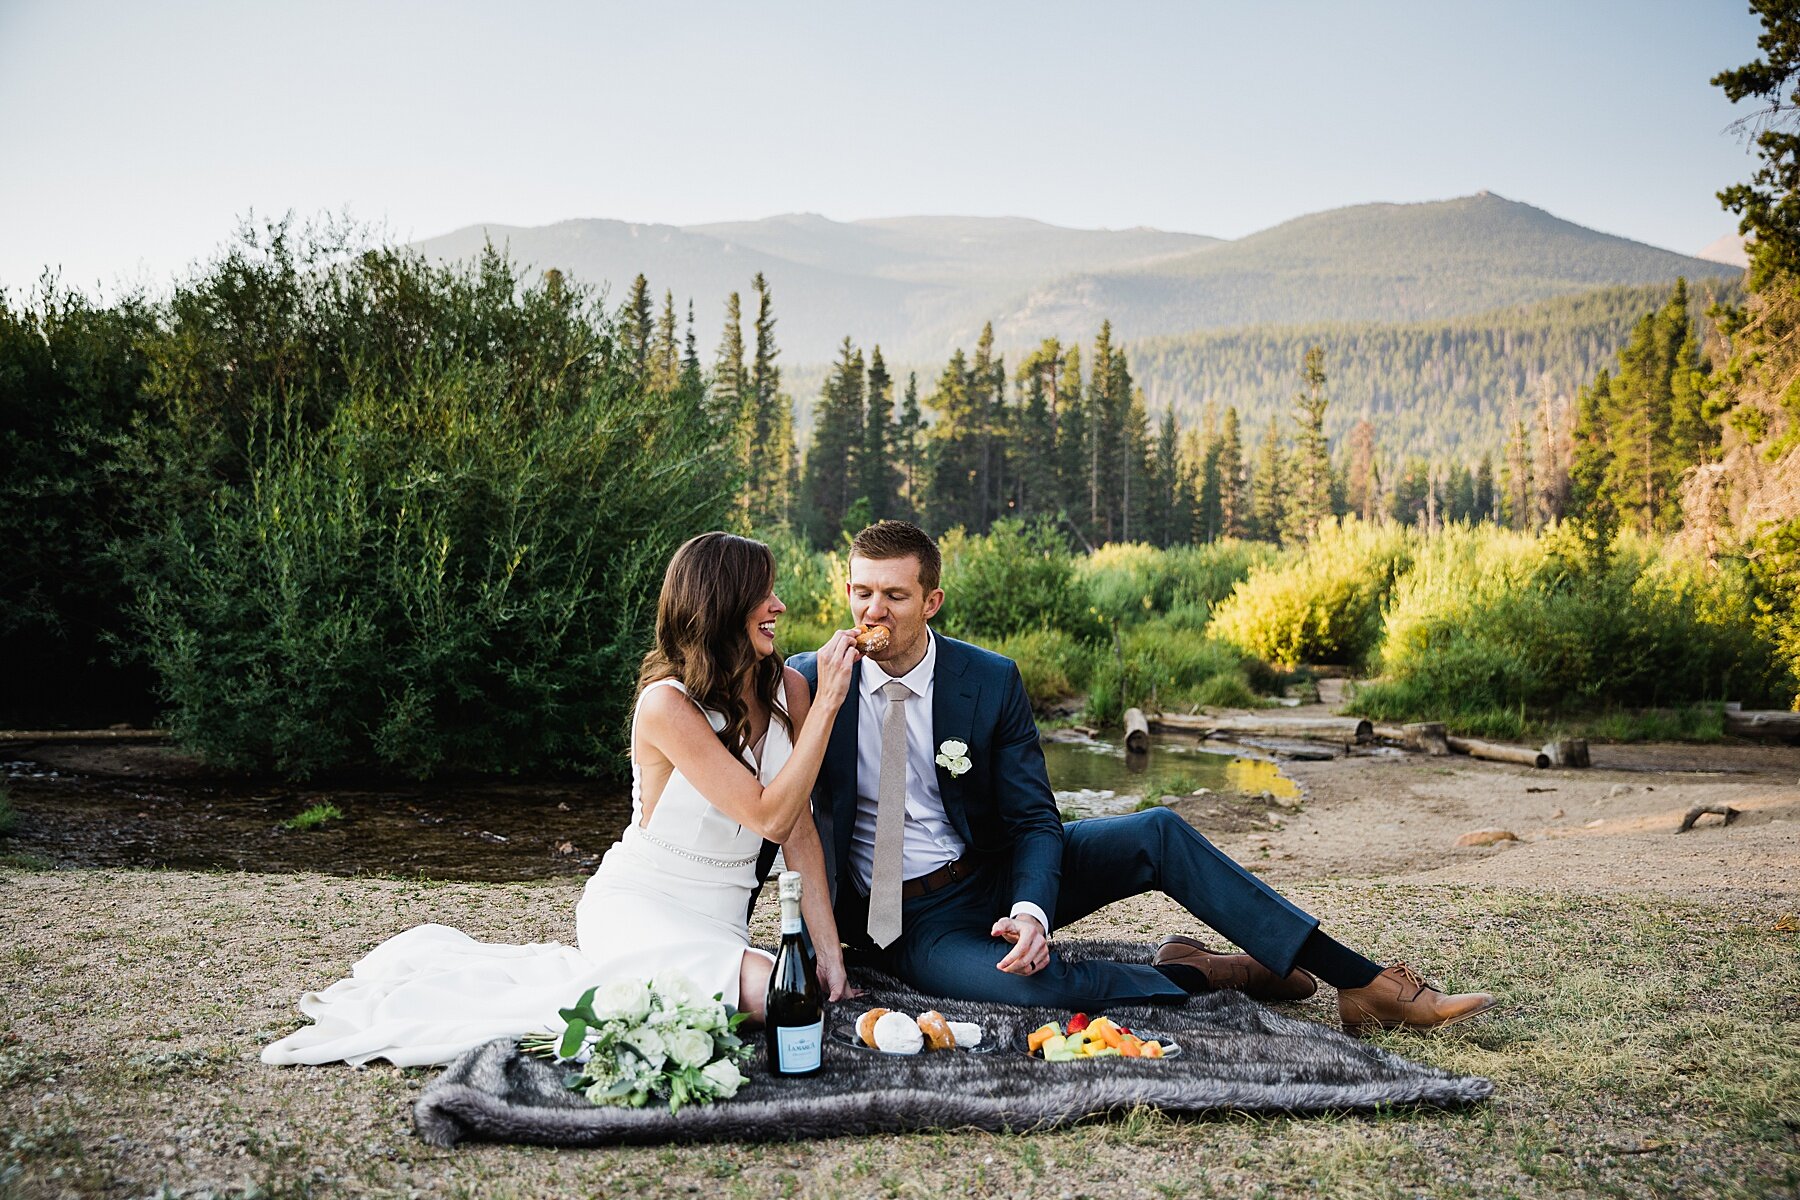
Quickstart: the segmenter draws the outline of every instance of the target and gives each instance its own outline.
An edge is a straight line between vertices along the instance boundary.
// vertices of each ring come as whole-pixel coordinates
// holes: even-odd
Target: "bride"
[[[817,696],[775,650],[774,629],[784,606],[774,594],[775,561],[767,545],[715,531],[684,543],[669,563],[658,606],[655,645],[642,662],[631,739],[633,819],[589,880],[576,912],[577,949],[553,942],[520,946],[482,943],[444,925],[426,924],[389,938],[355,965],[351,977],[302,996],[298,1007],[314,1021],[263,1049],[269,1064],[364,1063],[380,1057],[401,1066],[441,1063],[489,1040],[555,1028],[559,1012],[595,983],[675,971],[760,1020],[773,957],[749,944],[747,919],[762,838],[781,843],[785,862],[804,877],[803,917],[813,936],[821,984],[833,1001],[850,994],[826,884],[824,855],[808,802],[835,716],[847,695],[858,652],[848,631],[836,632],[820,651]]]

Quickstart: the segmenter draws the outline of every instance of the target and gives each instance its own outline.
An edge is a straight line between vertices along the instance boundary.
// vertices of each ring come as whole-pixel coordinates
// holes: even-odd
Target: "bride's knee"
[[[762,954],[748,949],[743,956],[740,972],[740,982],[737,1008],[759,1023],[763,1020],[767,989],[772,967],[768,958]]]

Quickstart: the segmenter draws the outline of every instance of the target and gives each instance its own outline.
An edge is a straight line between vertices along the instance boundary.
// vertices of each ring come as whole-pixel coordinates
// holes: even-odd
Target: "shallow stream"
[[[629,797],[610,785],[564,782],[443,784],[323,788],[211,777],[159,748],[47,748],[10,755],[0,768],[17,820],[12,834],[0,838],[0,858],[65,866],[111,866],[413,876],[450,880],[510,880],[582,875],[590,872],[629,818]],[[1052,785],[1066,819],[1130,812],[1143,800],[1199,790],[1292,796],[1294,787],[1271,762],[1204,752],[1191,739],[1163,738],[1148,756],[1127,756],[1118,745],[1100,740],[1047,741],[1044,747]],[[332,804],[344,815],[305,832],[286,829],[282,823],[316,804]]]

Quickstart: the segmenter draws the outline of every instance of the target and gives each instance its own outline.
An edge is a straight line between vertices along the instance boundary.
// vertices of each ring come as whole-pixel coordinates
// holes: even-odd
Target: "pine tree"
[[[1513,529],[1528,530],[1534,527],[1531,435],[1523,416],[1515,416],[1511,433],[1505,447],[1505,458],[1502,470],[1502,523]]]
[[[666,290],[664,305],[655,327],[649,354],[649,376],[652,388],[667,395],[673,395],[680,387],[681,379],[677,340],[677,320],[673,300],[672,290]]]
[[[703,380],[701,363],[698,355],[695,323],[694,302],[690,297],[688,307],[683,355],[681,367],[682,385],[684,389],[697,389],[701,387]]]
[[[1576,425],[1572,437],[1568,514],[1581,528],[1596,561],[1605,562],[1618,520],[1612,496],[1606,485],[1610,473],[1611,447],[1605,420],[1611,405],[1611,377],[1604,367],[1592,383],[1578,392]]]
[[[807,531],[814,544],[823,548],[835,545],[856,500],[861,498],[855,491],[860,475],[859,454],[864,441],[864,359],[849,337],[844,337],[832,374],[827,378],[814,415],[813,438],[805,459],[803,485]]]
[[[991,321],[984,324],[969,371],[968,387],[969,425],[975,438],[976,472],[970,532],[985,532],[1002,510],[1002,497],[1007,487],[1004,446],[1007,421],[1005,394],[1006,375],[1003,361],[994,354],[994,333]]]
[[[1092,542],[1092,529],[1088,520],[1087,455],[1089,437],[1088,400],[1083,379],[1080,345],[1069,345],[1064,352],[1062,370],[1057,383],[1057,401],[1060,413],[1058,422],[1056,456],[1057,504],[1078,532],[1085,530],[1082,540]]]
[[[981,416],[971,401],[971,373],[965,353],[959,347],[946,364],[929,402],[937,417],[930,436],[931,472],[924,506],[929,527],[941,533],[957,526],[973,532],[982,532],[981,460],[982,448]]]
[[[903,480],[904,502],[903,512],[907,519],[917,520],[922,510],[922,493],[925,483],[924,455],[926,426],[919,402],[916,372],[910,372],[901,410],[896,434]]]
[[[628,362],[640,377],[647,373],[653,330],[653,309],[646,276],[640,273],[636,276],[620,322],[621,338]]]
[[[759,302],[755,325],[755,348],[750,370],[747,401],[750,424],[749,468],[750,486],[750,517],[754,528],[776,527],[789,520],[790,500],[788,493],[789,460],[792,454],[791,402],[781,391],[771,290],[760,271],[751,281]]]
[[[1541,376],[1537,386],[1536,424],[1532,475],[1534,483],[1533,513],[1535,523],[1540,526],[1560,519],[1566,510],[1568,501],[1570,456],[1570,431],[1566,414],[1567,404],[1555,391],[1548,376]]]
[[[1285,524],[1285,505],[1288,483],[1287,455],[1282,444],[1278,418],[1272,415],[1268,428],[1260,444],[1255,468],[1250,483],[1252,519],[1256,536],[1280,544]]]
[[[1165,546],[1191,541],[1191,513],[1184,512],[1183,473],[1181,454],[1181,433],[1172,404],[1166,405],[1159,429],[1149,473],[1150,504],[1145,536],[1156,545]]]
[[[1396,522],[1407,525],[1420,526],[1428,524],[1433,511],[1432,488],[1429,465],[1421,456],[1408,457],[1403,469],[1395,480],[1389,496],[1390,515]]]
[[[1379,504],[1375,474],[1373,425],[1366,417],[1358,420],[1349,436],[1349,462],[1346,484],[1346,501],[1348,510],[1367,522],[1375,521]]]
[[[1291,489],[1285,512],[1285,531],[1290,541],[1306,542],[1331,514],[1331,472],[1328,441],[1324,429],[1324,416],[1328,401],[1324,391],[1326,377],[1323,367],[1323,349],[1316,346],[1307,350],[1302,367],[1303,390],[1295,396],[1296,441],[1292,462]]]
[[[1244,458],[1239,416],[1235,406],[1229,406],[1225,414],[1218,453],[1219,536],[1229,538],[1249,537],[1251,516],[1244,482]]]
[[[1123,423],[1120,448],[1119,539],[1124,542],[1148,540],[1150,534],[1148,519],[1151,496],[1150,471],[1149,467],[1150,441],[1147,405],[1142,390],[1130,386],[1122,353],[1114,356],[1115,372],[1122,376],[1121,383],[1130,396]]]
[[[1491,522],[1498,520],[1496,488],[1491,456],[1484,454],[1477,468],[1473,488],[1473,497],[1476,520]]]
[[[904,516],[899,503],[899,477],[895,467],[893,450],[897,440],[898,430],[893,411],[893,384],[878,344],[871,351],[867,376],[867,398],[863,429],[864,435],[859,458],[859,480],[856,491],[868,500],[873,520],[894,519]]]
[[[749,530],[751,439],[755,430],[745,363],[745,346],[742,332],[740,295],[733,291],[727,298],[725,324],[715,362],[709,407],[713,427],[727,431],[731,448],[730,460],[738,479],[737,489],[739,496],[735,517],[738,528]]]
[[[1014,511],[1019,516],[1055,516],[1061,507],[1057,484],[1058,386],[1064,360],[1059,340],[1049,337],[1020,363],[1015,382],[1020,405],[1015,460],[1012,468]]]

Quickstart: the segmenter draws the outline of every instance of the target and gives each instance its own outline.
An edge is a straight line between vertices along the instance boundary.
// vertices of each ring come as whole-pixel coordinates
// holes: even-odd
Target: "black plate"
[[[841,1045],[867,1053],[878,1053],[896,1057],[917,1057],[919,1056],[879,1050],[864,1043],[856,1032],[855,1020],[835,1026],[830,1035],[830,1040]],[[972,1048],[955,1047],[956,1051],[967,1054],[984,1054],[995,1053],[1003,1048],[1003,1044],[995,1041],[990,1035],[990,1031],[984,1026],[984,1038],[980,1044]],[[935,1053],[928,1050],[920,1050],[921,1056]],[[947,1021],[958,1019],[948,1014],[944,1014]]]
[[[1163,1047],[1162,1059],[1142,1059],[1133,1061],[1157,1062],[1181,1057],[1184,1051],[1178,1042],[1171,1040],[1173,1035],[1165,1032],[1138,1029],[1134,1027],[1131,1032],[1146,1041],[1157,1040]],[[1044,1062],[1041,1053],[1029,1051],[1029,1033],[1019,1035],[1014,1042],[1014,1049],[1031,1057],[1036,1061]],[[1113,1057],[1109,1056],[1100,1061],[1113,1061]],[[1074,1061],[1089,1061],[1079,1058]]]

